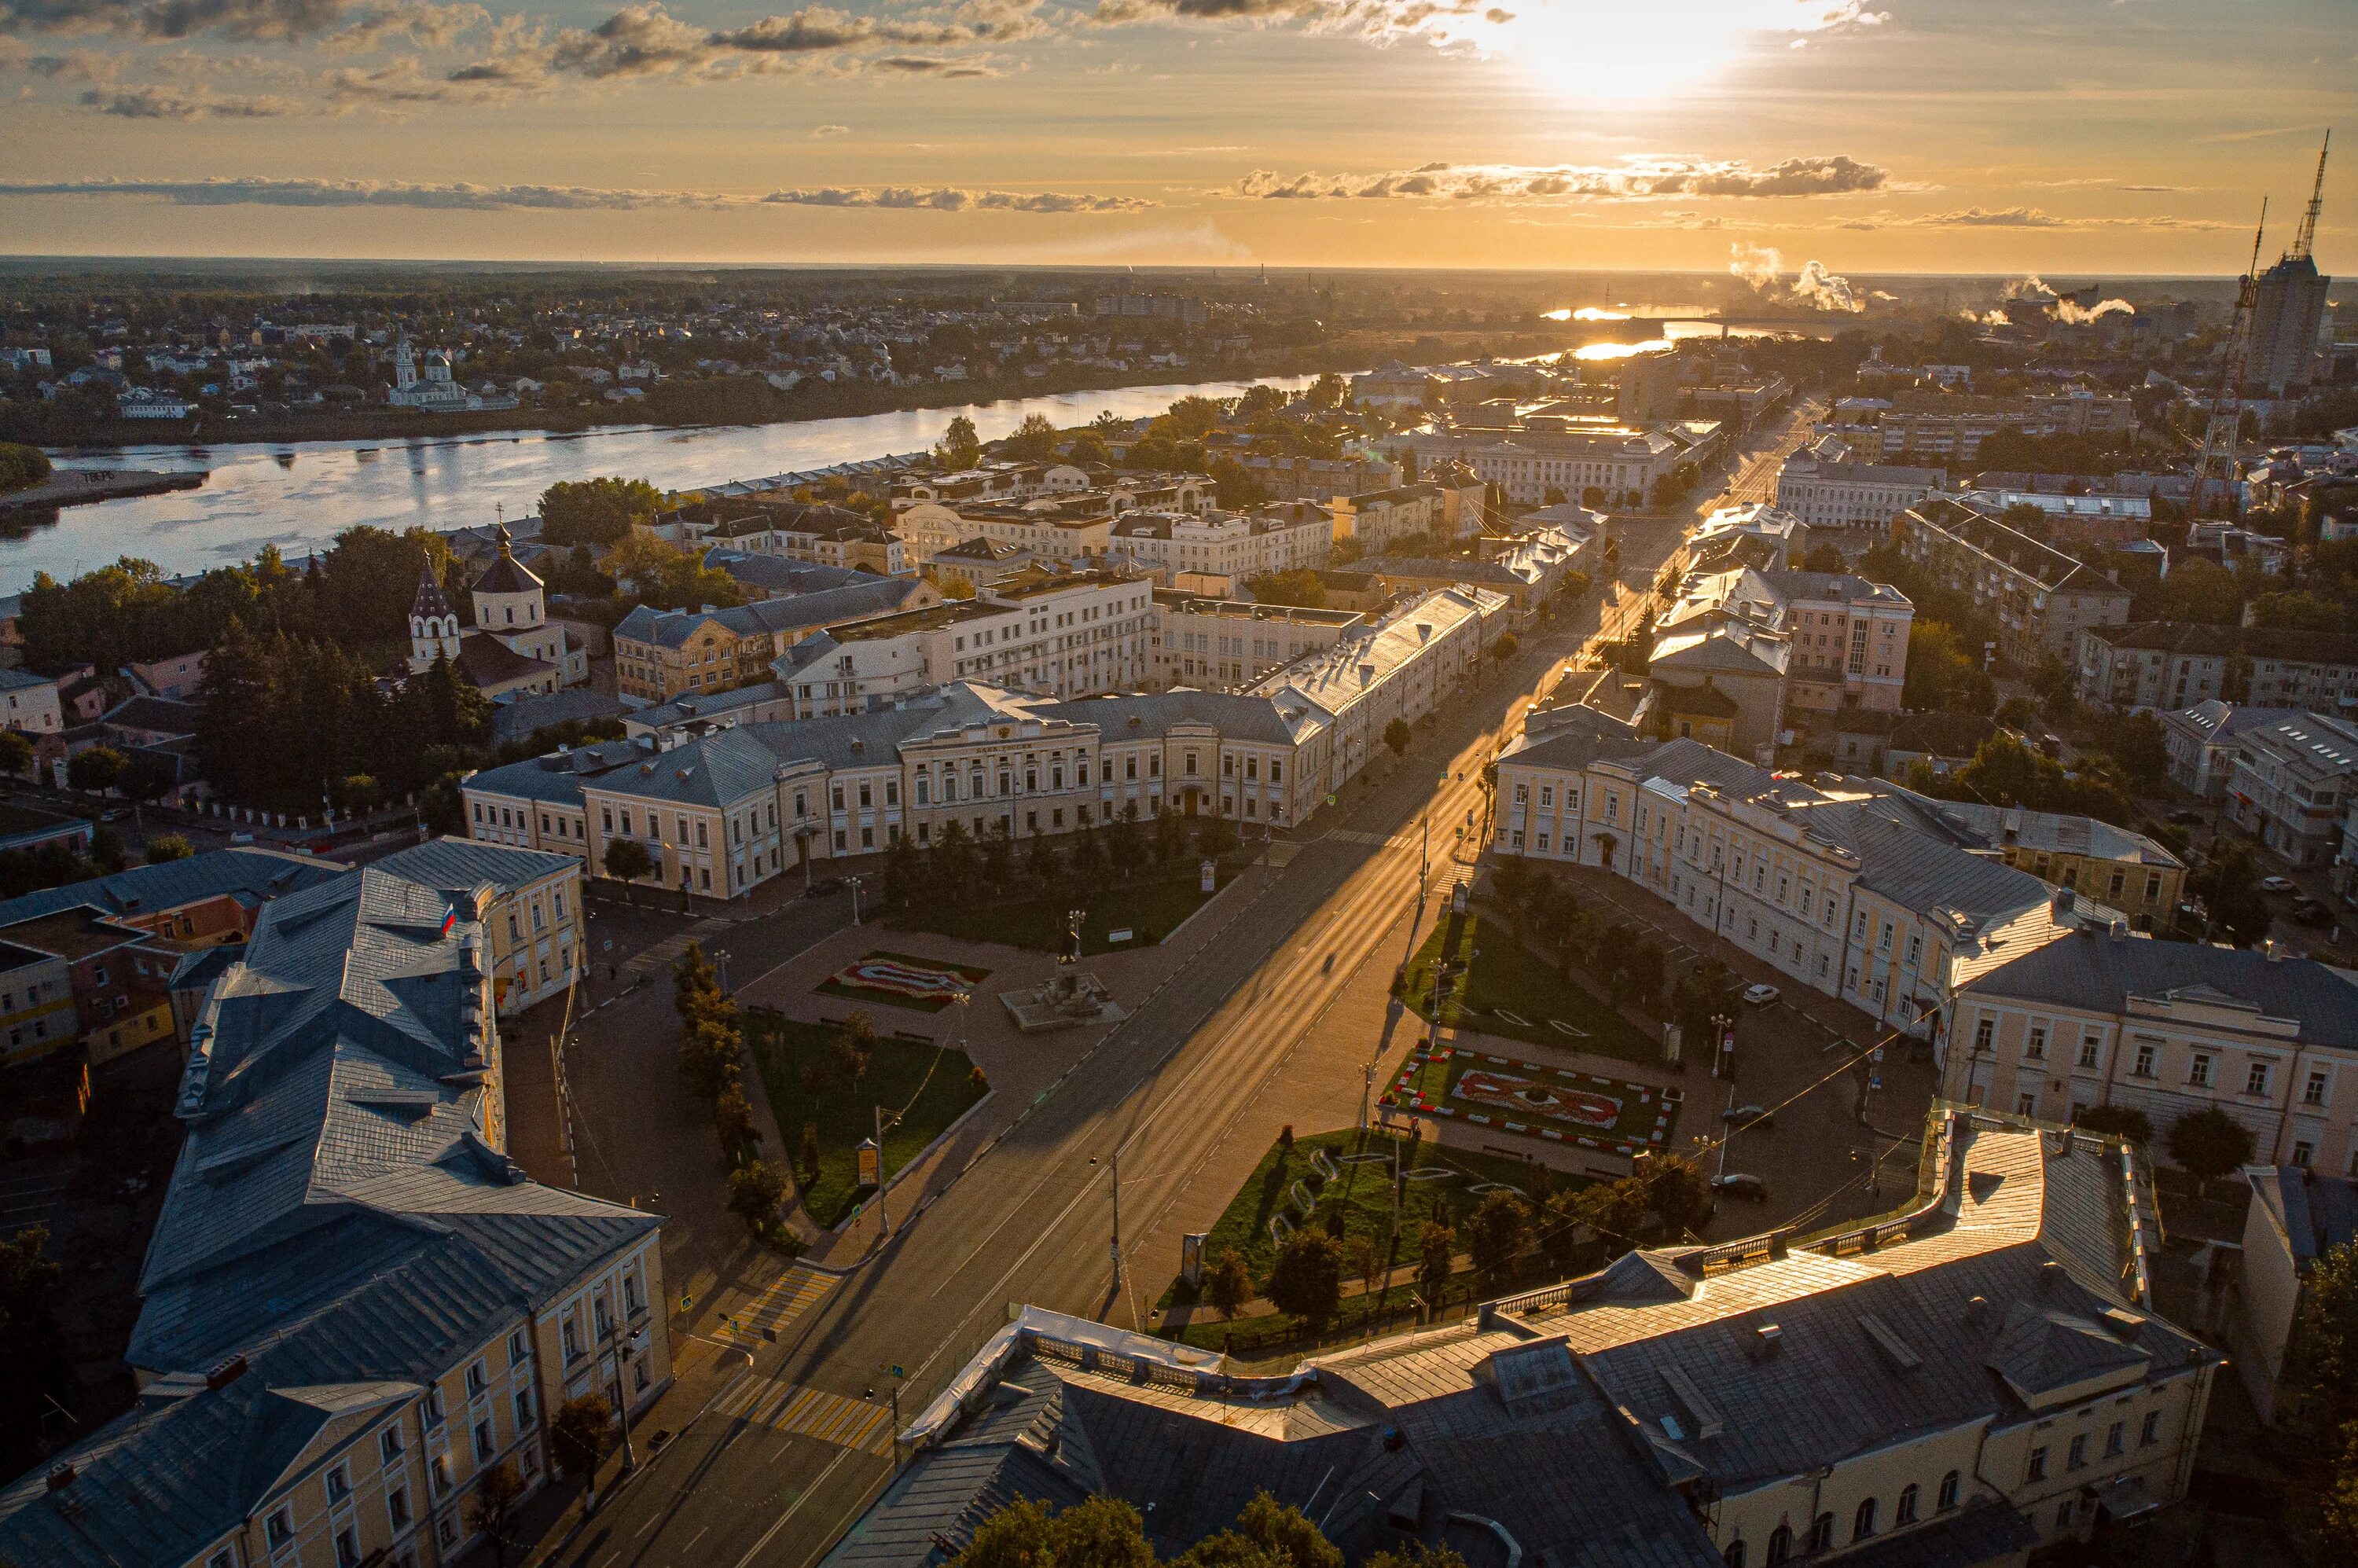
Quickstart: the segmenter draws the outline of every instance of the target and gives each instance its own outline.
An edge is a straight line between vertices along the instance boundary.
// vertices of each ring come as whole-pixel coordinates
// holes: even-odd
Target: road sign
[[[1880,1089],[1883,1086],[1883,1082],[1879,1075],[1872,1075],[1868,1081],[1869,1089]]]
[[[1877,1063],[1880,1063],[1885,1060],[1885,1047],[1879,1044],[1873,1048],[1871,1054],[1871,1060]]]
[[[1207,894],[1216,891],[1217,864],[1212,859],[1205,859],[1200,865],[1201,891]]]
[[[861,1141],[856,1149],[857,1162],[857,1184],[865,1187],[881,1187],[881,1150],[875,1140],[871,1138]]]

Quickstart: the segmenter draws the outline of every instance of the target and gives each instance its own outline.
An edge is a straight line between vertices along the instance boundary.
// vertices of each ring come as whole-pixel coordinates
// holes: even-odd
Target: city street
[[[752,1368],[561,1549],[544,1542],[538,1559],[592,1568],[612,1564],[802,1568],[817,1560],[891,1475],[882,1422],[859,1417],[854,1401],[882,1411],[898,1388],[903,1421],[920,1411],[1017,1303],[1030,1303],[1126,1325],[1142,1325],[1176,1268],[1180,1233],[1206,1227],[1281,1125],[1351,1126],[1377,1056],[1395,1059],[1418,1032],[1385,1007],[1385,988],[1436,906],[1423,895],[1470,871],[1452,860],[1458,826],[1482,812],[1481,768],[1516,730],[1522,707],[1595,626],[1595,599],[1527,636],[1520,657],[1452,705],[1379,784],[1354,787],[1323,836],[1308,841],[1172,977],[887,1245],[837,1279],[795,1270],[795,1311],[768,1314],[778,1342],[753,1341]],[[634,1072],[668,1072],[669,988],[652,984],[586,1021],[574,1053],[627,1053]],[[709,1335],[701,1308],[761,1262],[716,1248],[727,1215],[698,1215],[667,1190],[666,1259],[739,1258],[670,1281],[698,1303],[687,1317]],[[762,968],[741,957],[754,941],[782,957],[818,932],[815,910],[802,907],[729,932],[741,987]],[[1712,501],[1622,532],[1626,566],[1652,573]],[[673,1136],[703,1149],[708,1127],[648,1128],[643,1108],[631,1141]],[[600,1132],[635,1113],[583,1094],[582,1117]],[[582,1184],[601,1191],[607,1176],[591,1152]],[[1790,418],[1759,438],[1772,449],[1790,434]],[[1429,865],[1419,817],[1428,811],[1433,830]],[[1121,1262],[1115,1266],[1117,1162]]]

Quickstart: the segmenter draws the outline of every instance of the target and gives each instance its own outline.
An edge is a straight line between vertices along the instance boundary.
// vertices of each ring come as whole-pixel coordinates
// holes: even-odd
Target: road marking
[[[780,1515],[738,1562],[734,1568],[748,1568],[808,1499],[818,1492],[831,1477],[835,1470],[852,1456],[852,1451],[848,1450],[838,1454],[802,1493]]]
[[[719,1412],[777,1431],[811,1437],[836,1446],[884,1457],[891,1452],[891,1408],[802,1386],[774,1382],[755,1383],[720,1404]]]
[[[837,1281],[838,1276],[797,1264],[764,1290],[751,1304],[729,1314],[712,1338],[733,1347],[750,1349],[765,1342],[764,1329],[773,1336],[825,1297]]]
[[[668,965],[685,953],[688,947],[706,937],[730,927],[735,923],[725,918],[708,917],[698,922],[686,932],[665,939],[634,956],[621,966],[624,969],[639,974],[646,974]]]

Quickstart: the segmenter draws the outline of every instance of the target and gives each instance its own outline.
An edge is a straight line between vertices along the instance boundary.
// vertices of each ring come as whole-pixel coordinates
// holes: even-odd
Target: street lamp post
[[[615,1409],[620,1422],[623,1459],[622,1475],[626,1476],[635,1472],[636,1463],[631,1432],[628,1398],[622,1368],[637,1355],[639,1333],[635,1331],[627,1336],[622,1334],[620,1320],[610,1320],[607,1325],[607,1342],[614,1358]]]
[[[856,927],[861,924],[861,890],[865,878],[860,875],[852,875],[845,879],[852,893],[854,904],[853,923]]]

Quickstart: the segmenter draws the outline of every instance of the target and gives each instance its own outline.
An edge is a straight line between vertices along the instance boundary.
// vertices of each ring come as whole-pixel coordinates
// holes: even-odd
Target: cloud
[[[140,86],[117,90],[94,88],[82,92],[78,101],[82,106],[106,115],[142,120],[191,120],[200,118],[246,119],[277,117],[293,112],[293,105],[276,99],[222,97],[204,92],[186,92],[156,86]]]
[[[1841,227],[1865,231],[1908,228],[2126,229],[2209,231],[2232,227],[2217,222],[2162,215],[2141,217],[2107,217],[2057,215],[2029,205],[1988,209],[1978,205],[1952,211],[1904,216],[1884,212],[1844,220]]]
[[[178,40],[209,34],[246,41],[297,43],[331,38],[362,45],[404,32],[432,47],[444,47],[460,32],[485,24],[489,15],[474,4],[439,5],[421,0],[0,0],[0,33],[115,33],[153,40]]]
[[[1057,214],[1136,211],[1155,204],[1137,198],[1060,192],[1029,193],[951,188],[853,187],[774,191],[764,195],[535,185],[424,184],[350,180],[218,178],[197,180],[99,179],[0,182],[0,196],[141,199],[181,206],[211,207],[245,205],[308,208],[377,207],[469,211],[628,211],[665,208],[745,209],[776,204],[955,211],[971,210]],[[234,113],[207,106],[197,113]],[[161,113],[142,117],[189,117]]]
[[[811,130],[810,136],[814,139],[826,139],[850,135],[851,126],[837,124],[817,125]]]
[[[1239,178],[1225,194],[1271,200],[1442,197],[1468,200],[1624,200],[1674,196],[1768,198],[1847,194],[1882,190],[1889,183],[1887,170],[1845,155],[1789,158],[1765,168],[1736,160],[1633,157],[1617,166],[1515,166],[1428,164],[1411,169],[1369,175],[1286,174],[1258,168]]]
[[[1728,272],[1768,299],[1827,311],[1855,313],[1865,310],[1866,300],[1849,280],[1830,271],[1820,262],[1812,258],[1789,280],[1784,276],[1782,257],[1776,249],[1737,242],[1732,245]]]

